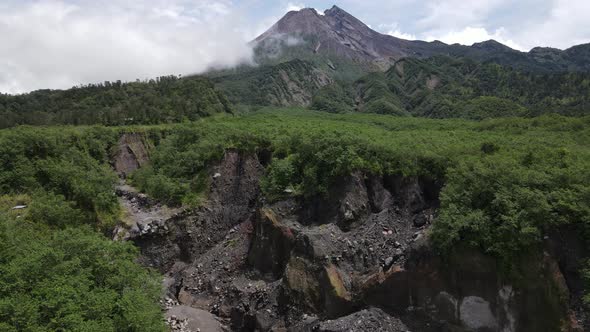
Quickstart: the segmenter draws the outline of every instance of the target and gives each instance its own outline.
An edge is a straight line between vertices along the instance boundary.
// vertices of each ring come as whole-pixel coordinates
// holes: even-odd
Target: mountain
[[[275,66],[266,66],[253,70],[230,74],[212,78],[221,90],[225,91],[228,98],[236,104],[259,105],[292,106],[292,105],[309,106],[315,93],[321,88],[334,82],[330,76],[309,62],[297,59],[287,62],[281,63]]]
[[[566,50],[536,47],[529,52],[521,52],[493,40],[486,41],[467,46],[456,44],[450,45],[440,42],[410,41],[379,33],[339,7],[335,6],[321,14],[310,8],[289,12],[269,29],[252,42],[258,66],[242,68],[211,74],[214,82],[235,104],[286,106],[310,106],[314,109],[331,112],[362,112],[442,118],[459,117],[478,119],[489,117],[535,115],[549,112],[573,115],[586,114],[589,105],[590,87],[590,44],[576,46]]]
[[[467,57],[479,61],[487,61],[511,66],[528,71],[544,72],[567,71],[590,71],[590,44],[576,46],[564,51],[556,49],[536,48],[528,52],[520,52],[493,40],[467,46],[456,44],[450,45],[437,41],[430,42],[405,40],[376,32],[359,20],[339,7],[335,6],[321,14],[310,8],[289,12],[268,30],[253,41],[259,63],[273,63],[287,61],[295,58],[318,59],[318,55],[334,62],[334,59],[345,60],[371,68],[387,69],[397,60],[407,57],[427,58],[436,55],[443,55]]]
[[[301,46],[315,54],[327,55],[359,62],[371,62],[377,64],[386,64],[406,56],[429,56],[437,53],[435,50],[440,48],[443,44],[436,42],[430,43],[418,41],[409,41],[378,33],[353,16],[338,7],[334,6],[320,15],[313,9],[309,8],[298,11],[292,11],[288,13],[267,31],[255,40],[256,48],[263,50],[268,50],[271,57],[277,54],[277,45],[291,47]]]
[[[585,115],[590,107],[590,73],[563,73],[545,74],[525,72],[509,67],[491,63],[480,63],[470,59],[436,56],[426,59],[406,58],[398,61],[394,66],[384,73],[372,73],[355,82],[350,92],[356,102],[349,108],[362,112],[441,118],[459,117],[477,119],[512,116],[533,116],[545,113],[558,113],[568,115]],[[324,92],[320,91],[316,96],[314,107],[322,109]],[[320,104],[316,105],[319,98]]]

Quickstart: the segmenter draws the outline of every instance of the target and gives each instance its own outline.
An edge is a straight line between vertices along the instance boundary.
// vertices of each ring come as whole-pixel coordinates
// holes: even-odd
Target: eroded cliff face
[[[451,257],[443,260],[429,243],[428,232],[437,215],[438,197],[442,184],[428,178],[392,176],[384,177],[358,173],[338,179],[325,196],[306,199],[293,198],[273,203],[266,202],[259,188],[259,181],[266,170],[257,156],[228,150],[220,164],[210,170],[211,186],[207,203],[199,209],[182,211],[146,231],[130,237],[141,249],[143,264],[161,269],[165,275],[169,307],[184,306],[213,313],[220,323],[235,331],[546,331],[568,331],[574,328],[568,317],[568,287],[554,254],[532,256],[519,265],[526,272],[518,282],[511,282],[504,278],[494,260],[478,252],[457,249]]]
[[[148,147],[147,147],[143,138],[140,134],[132,133],[128,133],[121,136],[117,145],[117,149],[112,159],[113,166],[116,171],[121,177],[125,177],[148,162],[149,158]]]
[[[181,212],[165,222],[165,227],[154,227],[151,232],[142,234],[132,240],[142,249],[142,262],[147,265],[155,267],[164,272],[170,270],[177,262],[191,263],[224,240],[228,233],[238,226],[245,223],[251,223],[257,209],[259,193],[259,181],[264,171],[263,167],[255,156],[244,156],[236,151],[227,151],[220,164],[210,170],[211,186],[207,203],[195,211],[187,210]]]

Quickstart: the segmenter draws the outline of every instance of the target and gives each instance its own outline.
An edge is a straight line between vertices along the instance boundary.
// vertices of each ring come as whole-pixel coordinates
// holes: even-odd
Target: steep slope
[[[295,58],[327,58],[331,60],[343,59],[355,64],[374,69],[386,69],[395,61],[405,57],[426,58],[435,55],[449,55],[467,57],[480,61],[488,61],[511,66],[528,71],[548,72],[563,71],[590,71],[589,55],[590,51],[590,44],[576,46],[566,50],[536,48],[528,52],[520,52],[492,40],[467,46],[457,44],[448,45],[439,41],[430,42],[405,40],[376,32],[355,17],[335,5],[322,15],[310,8],[289,12],[267,31],[253,41],[256,49],[257,60],[262,63],[274,63]]]
[[[318,14],[314,9],[308,8],[298,11],[289,12],[279,21],[254,41],[259,59],[263,61],[279,57],[289,58],[299,52],[309,55],[314,54],[343,59],[358,63],[370,64],[375,68],[387,68],[391,61],[408,56],[429,56],[435,54],[433,50],[441,48],[445,44],[416,41],[409,41],[378,33],[353,16],[338,7],[334,6],[322,15]]]
[[[576,256],[570,252],[574,242],[554,231],[559,226],[581,231],[590,212],[587,208],[588,178],[584,166],[589,162],[587,119],[548,117],[536,119],[495,120],[485,123],[396,118],[372,115],[332,115],[318,112],[266,110],[241,116],[201,121],[198,126],[183,126],[170,130],[155,148],[150,171],[142,174],[165,183],[187,183],[185,194],[190,198],[192,190],[205,190],[207,199],[199,208],[187,210],[167,220],[156,221],[131,238],[141,249],[143,263],[165,272],[168,302],[213,312],[235,331],[498,331],[574,331],[574,325],[585,323],[580,300],[585,288],[571,287],[583,265],[570,265],[573,261],[586,262],[585,248]],[[196,189],[191,183],[204,177],[211,185]],[[549,239],[555,239],[555,253],[544,250]],[[581,242],[588,236],[574,233]],[[161,192],[155,187],[148,194]]]
[[[399,60],[388,70],[371,72],[352,82],[340,78],[336,70],[322,68],[318,65],[308,61],[296,60],[219,76],[213,79],[217,86],[236,104],[286,106],[309,106],[316,110],[336,113],[357,112],[442,118],[456,117],[475,119],[512,116],[533,116],[545,113],[557,113],[576,116],[586,115],[590,106],[590,74],[581,72],[545,73],[528,72],[493,63],[481,63],[470,59],[444,56],[435,56],[427,59],[407,58]]]
[[[465,117],[477,119],[493,116],[511,116],[527,114],[554,112],[566,114],[586,114],[588,85],[584,72],[590,70],[590,44],[576,46],[564,51],[550,48],[536,48],[527,53],[518,51],[492,40],[465,46],[457,44],[449,45],[439,42],[410,41],[378,33],[339,7],[335,6],[321,14],[310,8],[289,12],[268,30],[252,42],[258,67],[243,66],[239,68],[208,73],[218,87],[225,92],[234,103],[247,105],[310,106],[317,110],[342,113],[354,110],[371,113],[436,117]]]
[[[307,106],[311,104],[313,94],[323,86],[333,83],[333,79],[328,74],[309,62],[300,60],[293,60],[273,66],[265,66],[233,74],[222,75],[213,79],[217,85],[228,97],[233,102],[239,104],[285,106]]]
[[[541,74],[528,73],[491,63],[483,64],[468,60],[438,56],[425,60],[409,58],[398,61],[390,70],[383,74],[370,74],[355,83],[356,110],[362,112],[396,114],[409,114],[418,116],[442,118],[457,117],[480,119],[492,117],[534,115],[545,113],[560,113],[570,115],[586,115],[590,104],[590,74],[583,73]]]

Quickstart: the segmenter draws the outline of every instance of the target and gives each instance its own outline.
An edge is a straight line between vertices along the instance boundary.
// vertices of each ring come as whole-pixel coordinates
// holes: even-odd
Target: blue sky
[[[469,44],[490,39],[495,39],[513,48],[526,51],[535,46],[549,46],[563,49],[578,44],[590,42],[590,0],[335,0],[331,1],[317,0],[88,0],[0,0],[0,33],[3,45],[0,49],[0,92],[17,93],[43,88],[66,88],[79,84],[112,80],[130,80],[148,78],[160,75],[197,73],[213,66],[230,66],[251,60],[252,52],[245,42],[267,29],[289,10],[310,6],[322,12],[335,4],[362,20],[377,31],[408,39],[439,40],[449,43]]]

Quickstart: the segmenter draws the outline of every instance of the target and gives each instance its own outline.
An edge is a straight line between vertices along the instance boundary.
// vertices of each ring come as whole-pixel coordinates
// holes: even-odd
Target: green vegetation
[[[5,331],[137,331],[164,331],[162,315],[157,303],[161,292],[159,278],[133,262],[138,252],[131,244],[112,242],[86,227],[57,230],[49,230],[43,225],[33,221],[8,220],[0,215],[0,330]]]
[[[159,277],[135,263],[138,250],[129,243],[114,242],[101,234],[110,232],[119,216],[120,208],[114,192],[116,177],[108,165],[109,153],[119,136],[118,130],[102,128],[20,128],[0,131],[0,331],[165,331],[162,316],[158,303],[161,293]],[[23,210],[13,210],[14,205],[27,205]]]
[[[470,246],[494,256],[510,271],[525,254],[538,250],[544,236],[560,225],[572,224],[580,228],[580,234],[587,234],[590,217],[590,117],[579,118],[549,115],[529,119],[521,118],[490,119],[477,122],[460,119],[442,120],[370,114],[333,114],[299,109],[263,110],[235,115],[221,114],[189,123],[143,127],[106,128],[102,127],[18,128],[0,131],[0,194],[6,195],[0,199],[0,300],[2,328],[14,331],[43,331],[56,329],[149,331],[162,329],[160,315],[156,302],[159,293],[155,276],[140,269],[133,261],[136,251],[126,244],[114,243],[98,234],[112,228],[120,213],[113,189],[116,179],[107,162],[121,132],[142,132],[153,147],[150,164],[131,175],[133,183],[154,197],[173,205],[198,205],[204,200],[209,179],[209,167],[221,160],[226,149],[236,149],[245,153],[272,153],[272,159],[260,187],[270,201],[294,195],[306,200],[326,194],[338,178],[356,171],[371,174],[421,176],[442,181],[445,185],[441,195],[441,209],[431,232],[432,239],[443,254],[462,246]],[[24,212],[11,211],[10,206],[28,204]],[[503,106],[504,100],[494,100]]]
[[[68,90],[40,90],[26,94],[13,96],[0,94],[0,129],[20,125],[44,125],[67,124],[80,125],[101,124],[109,126],[131,124],[150,124],[180,122],[186,120],[194,120],[200,117],[222,112],[231,112],[231,108],[225,96],[215,89],[210,81],[201,77],[180,78],[169,76],[143,82],[120,83],[120,81],[76,87]]]
[[[389,88],[386,81],[386,77],[384,73],[372,73],[360,79],[355,83],[359,92],[359,99],[361,102],[358,109],[363,112],[370,113],[397,115],[401,116],[410,114],[405,110],[400,98],[393,92]]]
[[[525,252],[536,249],[543,237],[552,227],[572,223],[584,229],[590,224],[590,176],[587,170],[590,164],[590,118],[569,118],[553,115],[530,119],[512,118],[474,122],[462,120],[434,120],[358,114],[337,115],[293,109],[278,111],[264,110],[247,115],[232,117],[214,117],[192,124],[178,125],[156,148],[151,169],[135,173],[134,180],[143,183],[162,183],[164,187],[146,187],[150,194],[156,195],[174,182],[173,194],[169,199],[178,203],[188,200],[205,187],[199,184],[207,167],[222,158],[224,149],[234,148],[253,153],[264,150],[273,152],[273,159],[261,187],[269,199],[277,199],[289,194],[284,190],[306,197],[325,194],[337,178],[358,170],[368,174],[417,175],[442,180],[445,184],[442,196],[440,215],[433,229],[432,237],[441,250],[448,251],[461,244],[467,244],[495,256],[508,268]]]
[[[518,117],[527,115],[527,109],[513,101],[491,96],[480,96],[462,103],[458,108],[457,117],[468,118],[476,120],[481,120],[490,118],[507,117]]]
[[[118,137],[116,132],[101,128],[73,129],[41,129],[28,127],[3,131],[0,135],[0,193],[12,195],[24,193],[29,193],[36,197],[36,206],[40,216],[44,216],[43,207],[59,207],[65,219],[58,215],[50,219],[62,224],[72,218],[66,216],[75,210],[77,225],[88,224],[97,229],[105,230],[113,227],[119,212],[118,202],[113,193],[113,187],[116,182],[116,176],[110,169],[108,163],[109,147],[115,144]],[[57,209],[51,213],[59,213]]]
[[[370,74],[356,82],[361,98],[361,111],[373,113],[396,114],[410,114],[415,116],[437,118],[466,118],[478,120],[489,118],[512,116],[535,116],[547,113],[556,113],[578,116],[588,114],[588,106],[590,102],[590,75],[586,73],[563,73],[545,74],[527,73],[493,63],[478,63],[470,60],[439,56],[424,60],[409,58],[400,61],[384,74]]]
[[[464,118],[476,120],[513,116],[523,116],[532,117],[547,113],[557,113],[570,116],[582,116],[588,114],[587,108],[590,103],[590,74],[582,72],[540,73],[523,71],[493,63],[481,63],[463,58],[437,56],[429,59],[406,58],[399,61],[386,72],[379,72],[374,68],[364,68],[365,75],[340,75],[341,71],[347,71],[353,67],[344,63],[341,68],[334,65],[332,61],[321,58],[307,61],[299,60],[237,70],[233,72],[217,73],[214,77],[217,86],[228,95],[231,101],[239,104],[263,106],[306,106],[311,102],[311,109],[335,113],[356,112],[435,118]]]
[[[311,108],[315,110],[333,113],[344,113],[351,112],[355,109],[353,107],[354,101],[352,87],[345,82],[337,82],[339,83],[330,84],[322,88],[313,96]]]
[[[224,92],[233,103],[240,104],[266,106],[272,105],[279,106],[302,105],[308,101],[315,92],[329,81],[328,76],[309,62],[300,60],[294,60],[273,66],[269,65],[242,70],[236,73],[227,74],[213,78],[220,90]],[[303,97],[305,93],[309,97]]]

